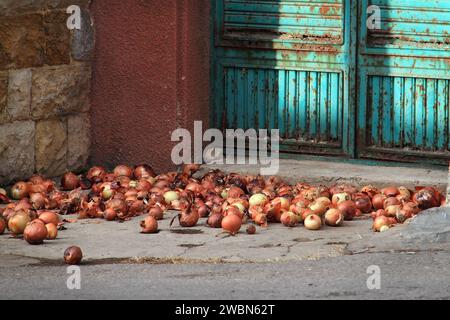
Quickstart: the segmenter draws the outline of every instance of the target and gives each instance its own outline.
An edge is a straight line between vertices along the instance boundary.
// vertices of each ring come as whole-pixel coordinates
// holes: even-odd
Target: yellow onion
[[[254,206],[264,206],[268,201],[268,200],[267,196],[261,193],[257,193],[257,194],[252,195],[249,200],[249,204],[251,207]]]
[[[8,222],[8,228],[14,235],[18,235],[23,234],[24,231],[28,223],[31,221],[29,216],[28,215],[28,214],[23,211],[20,211],[16,213],[11,217],[10,218]]]
[[[320,230],[322,226],[322,222],[320,217],[319,216],[314,214],[310,214],[305,218],[304,223],[305,228],[309,230]]]

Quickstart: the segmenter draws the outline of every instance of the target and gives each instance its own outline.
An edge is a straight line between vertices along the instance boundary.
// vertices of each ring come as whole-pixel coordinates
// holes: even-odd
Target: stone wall
[[[5,184],[29,177],[33,173],[38,172],[54,178],[68,170],[80,171],[87,165],[90,148],[90,127],[89,122],[91,75],[91,61],[94,42],[94,34],[89,12],[90,0],[0,0],[0,184]],[[82,29],[70,31],[65,24],[69,16],[66,12],[66,8],[74,3],[82,8]]]

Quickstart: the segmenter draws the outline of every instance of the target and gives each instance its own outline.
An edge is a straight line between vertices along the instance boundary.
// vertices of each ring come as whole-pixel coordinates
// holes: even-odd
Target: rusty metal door
[[[220,129],[279,128],[282,141],[280,147],[281,151],[321,154],[330,154],[354,156],[355,146],[355,78],[356,54],[355,50],[357,2],[348,0],[212,0],[214,20],[213,53],[213,109],[211,113],[212,126]]]
[[[448,163],[450,157],[449,121],[450,99],[450,0],[360,0],[359,5],[359,15],[361,19],[358,43],[358,127],[357,131],[358,155],[364,158],[386,159],[400,161],[424,161],[436,163]],[[366,29],[367,7],[375,4],[380,9],[381,19],[380,29]]]

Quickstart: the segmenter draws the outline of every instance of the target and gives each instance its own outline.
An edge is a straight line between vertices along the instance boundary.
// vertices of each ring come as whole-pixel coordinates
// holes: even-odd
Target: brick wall
[[[94,40],[94,34],[89,13],[89,0],[0,0],[0,184],[7,184],[19,179],[26,178],[35,172],[39,172],[51,177],[60,175],[68,170],[81,170],[86,166],[90,150],[90,127],[89,122],[91,75],[91,63]],[[70,31],[66,25],[67,17],[66,8],[74,3],[82,8],[82,29]]]

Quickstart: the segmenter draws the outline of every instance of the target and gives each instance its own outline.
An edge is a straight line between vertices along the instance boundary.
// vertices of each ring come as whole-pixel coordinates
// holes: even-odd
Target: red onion
[[[64,253],[64,261],[68,264],[72,265],[76,265],[80,264],[81,260],[82,260],[83,256],[82,252],[80,248],[76,246],[72,246],[72,247],[67,248]]]

